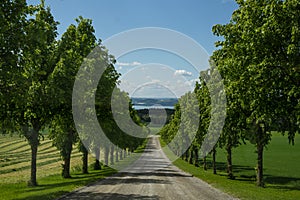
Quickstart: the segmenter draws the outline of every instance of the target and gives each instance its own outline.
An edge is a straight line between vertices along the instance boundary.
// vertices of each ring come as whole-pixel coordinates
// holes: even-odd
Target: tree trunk
[[[228,144],[226,148],[227,154],[227,170],[228,178],[230,179],[234,179],[232,165],[232,148],[230,144]]]
[[[123,151],[124,155],[123,153],[124,156],[122,157],[126,158],[126,149],[124,149]]]
[[[114,145],[111,145],[110,154],[110,164],[113,165],[114,163]]]
[[[262,134],[263,134],[262,130],[263,131],[261,127],[259,127],[257,134],[258,134],[257,137],[257,186],[262,187],[264,187],[263,176],[263,152],[264,148]]]
[[[119,153],[120,157],[120,160],[123,160],[123,152],[121,148]]]
[[[100,157],[100,148],[96,147],[98,148],[95,148],[95,154],[96,160],[95,161],[94,170],[101,170]]]
[[[71,142],[68,146],[68,150],[66,150],[65,157],[63,158],[64,164],[62,164],[63,169],[62,170],[62,177],[65,178],[71,178],[70,171],[71,157],[72,147],[73,149],[72,144]]]
[[[204,157],[203,160],[203,168],[206,172],[207,168],[206,157]]]
[[[216,151],[217,153],[216,148],[215,146],[212,151],[213,155],[212,153],[212,160],[213,174],[217,174],[216,169]]]
[[[62,172],[62,177],[65,178],[71,178],[70,171],[70,157],[66,157],[64,160],[64,164],[62,164],[63,169]]]
[[[32,122],[33,126],[33,130],[32,131],[28,133],[27,138],[29,142],[31,149],[31,174],[30,179],[28,182],[28,186],[37,186],[36,174],[37,168],[36,164],[37,160],[37,154],[39,142],[39,127],[33,123]]]
[[[83,146],[82,153],[82,173],[84,174],[88,174],[88,150],[84,147]]]
[[[104,161],[106,166],[108,166],[109,152],[109,147],[105,146],[104,153]]]
[[[197,167],[199,167],[198,161],[199,163],[199,158],[198,149],[195,149],[194,152],[195,155],[194,160],[194,165]]]
[[[186,150],[185,155],[185,161],[188,162],[189,155],[188,150]]]
[[[257,148],[257,157],[258,155],[257,160],[257,186],[263,187],[264,186],[263,179],[263,145],[258,145]]]
[[[28,183],[29,186],[35,186],[39,185],[37,183],[36,176],[37,166],[36,168],[37,155],[38,145],[36,144],[31,144],[31,174],[30,179]]]
[[[189,164],[193,164],[193,150],[190,151],[189,160]]]
[[[116,153],[116,159],[115,157],[116,162],[119,162],[119,150],[117,148]]]

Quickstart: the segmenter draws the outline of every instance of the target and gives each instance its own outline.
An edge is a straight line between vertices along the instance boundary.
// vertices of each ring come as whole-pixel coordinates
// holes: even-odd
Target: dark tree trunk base
[[[216,149],[214,146],[213,150],[213,154],[212,158],[213,156],[212,164],[213,170],[213,174],[217,174],[216,167]]]
[[[227,146],[226,150],[227,152],[227,174],[229,179],[235,179],[234,174],[233,176],[232,161],[232,150],[231,146]]]
[[[197,162],[199,162],[199,158],[198,149],[195,149],[194,152],[195,156],[194,161],[194,166],[199,167],[199,163]]]
[[[29,186],[33,187],[38,185],[37,182],[36,177],[37,165],[36,167],[37,159],[37,154],[39,142],[38,136],[39,132],[39,129],[35,124],[34,127],[30,137],[28,137],[28,139],[31,149],[31,173],[30,180],[28,182],[28,186]]]
[[[113,165],[114,165],[114,147],[112,144],[110,151],[110,164]]]
[[[203,168],[206,172],[207,168],[206,157],[204,157],[203,160]]]
[[[257,183],[256,183],[258,187],[263,187],[265,186],[263,180],[263,160],[264,142],[263,135],[265,135],[265,130],[261,129],[263,128],[259,126],[258,128],[257,135],[256,145],[257,149],[257,179]]]
[[[96,160],[94,166],[94,170],[101,170],[101,165],[99,160]]]
[[[105,166],[106,166],[110,165],[108,164],[109,160],[109,147],[105,147],[104,152],[104,160]]]
[[[193,164],[194,154],[193,156],[193,151],[190,152],[189,160],[189,164]]]
[[[86,148],[84,148],[82,154],[83,152],[82,159],[82,173],[84,174],[88,174],[88,152]]]

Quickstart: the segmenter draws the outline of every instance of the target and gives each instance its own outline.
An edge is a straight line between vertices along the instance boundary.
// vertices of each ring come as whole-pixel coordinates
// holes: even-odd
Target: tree
[[[212,54],[211,59],[215,64],[217,66],[219,66],[219,69],[224,81],[226,96],[227,100],[226,115],[225,123],[218,143],[219,147],[225,148],[227,155],[227,174],[230,179],[234,179],[233,171],[232,158],[232,149],[240,145],[240,141],[242,137],[242,133],[246,126],[246,115],[242,112],[243,110],[240,105],[236,93],[235,89],[229,84],[233,84],[232,79],[228,78],[226,72],[220,66],[226,65],[227,60],[223,58],[223,54],[219,51],[215,51],[213,55]]]
[[[82,63],[84,58],[97,46],[96,38],[94,34],[94,30],[91,20],[80,17],[76,20],[77,26],[73,25],[73,24],[68,27],[67,31],[63,34],[61,39],[58,44],[58,49],[59,59],[54,71],[53,72],[51,78],[51,85],[56,101],[55,105],[53,109],[55,113],[51,125],[52,129],[50,136],[53,141],[53,143],[59,150],[64,162],[62,176],[65,178],[70,178],[70,162],[73,145],[78,141],[78,136],[73,119],[72,108],[72,97],[73,87],[78,70]],[[84,155],[84,173],[87,170],[85,162],[87,159],[87,151],[83,145],[79,146]]]
[[[174,114],[171,117],[171,121],[161,129],[160,133],[161,137],[166,144],[169,144],[174,138],[179,129],[180,124],[181,112],[179,103],[175,104],[175,110]],[[179,151],[180,150],[176,148],[177,145],[176,142],[174,147],[170,146],[172,145],[171,143],[169,147],[173,152],[174,154],[178,156],[181,156]]]
[[[140,121],[140,119],[137,113],[133,108],[133,106],[127,93],[123,91],[122,92],[118,87],[114,88],[113,96],[110,101],[105,104],[110,106],[107,110],[103,110],[104,106],[101,110],[101,106],[97,111],[98,115],[98,119],[105,134],[109,141],[101,144],[104,148],[104,160],[106,165],[108,165],[110,159],[110,164],[114,164],[115,160],[117,163],[119,154],[122,155],[122,150],[120,153],[120,149],[127,150],[132,153],[137,147],[143,143],[144,139],[143,137],[139,138],[134,136],[145,135],[145,129],[143,129],[143,125]],[[112,105],[117,106],[112,110]],[[138,127],[131,127],[136,126]]]
[[[103,130],[106,135],[111,141],[117,138],[116,133],[120,129],[115,128],[116,126],[113,119],[111,108],[111,99],[113,91],[117,85],[120,74],[116,71],[114,67],[115,59],[112,55],[109,55],[107,49],[101,45],[99,53],[104,58],[102,64],[105,69],[103,74],[98,83],[96,92],[95,97],[95,101],[96,105],[95,106],[96,110],[97,118]],[[108,165],[109,153],[111,153],[111,164],[113,164],[114,158],[113,160],[114,151],[113,146],[109,146],[108,142],[106,140],[98,141],[102,139],[95,139],[94,142],[94,148],[96,155],[100,155],[99,150],[100,152],[101,146],[104,147],[104,157],[105,165]],[[99,165],[99,158],[96,157],[96,165]]]
[[[0,12],[0,22],[1,26],[0,33],[0,45],[1,43],[0,52],[0,103],[0,130],[4,133],[9,130],[15,130],[15,119],[16,103],[20,100],[19,95],[19,89],[18,87],[22,81],[22,73],[23,59],[22,52],[27,44],[26,38],[25,29],[27,21],[26,17],[29,11],[28,7],[25,0],[11,1],[13,0],[5,0],[1,1]]]
[[[207,135],[209,125],[211,117],[211,100],[209,90],[207,84],[208,80],[205,80],[205,77],[208,78],[208,71],[203,71],[200,75],[199,79],[201,79],[199,83],[197,82],[194,90],[197,96],[198,101],[199,105],[199,118],[200,118],[198,130],[196,138],[197,140],[198,145],[201,147],[205,138]],[[205,152],[201,151],[201,155],[203,158],[203,169],[207,171],[207,167],[206,158],[208,152]]]
[[[287,111],[295,110],[296,101],[295,96],[299,97],[297,92],[290,92],[300,85],[294,78],[299,76],[299,71],[296,66],[299,66],[299,39],[296,33],[299,26],[299,2],[292,0],[280,1],[282,0],[261,1],[251,0],[245,1],[241,0],[237,0],[239,7],[233,14],[230,22],[225,25],[217,25],[213,27],[214,35],[221,36],[225,39],[216,43],[220,48],[214,54],[218,68],[224,78],[227,79],[227,86],[230,90],[235,92],[232,104],[235,109],[239,109],[245,116],[243,136],[251,142],[255,144],[257,149],[257,186],[264,186],[263,181],[263,152],[264,148],[271,140],[271,131],[276,123],[276,130],[284,130],[289,132],[289,138],[292,139],[296,128],[294,119],[295,111],[287,115]],[[292,128],[288,128],[282,123],[277,122],[288,121]],[[293,93],[292,97],[289,95]]]
[[[37,186],[36,175],[36,159],[39,142],[41,137],[40,130],[46,126],[49,121],[49,114],[51,114],[51,96],[46,89],[49,87],[49,77],[53,70],[56,62],[55,55],[55,39],[57,35],[57,23],[54,19],[50,11],[50,8],[45,8],[44,1],[41,1],[40,5],[30,7],[30,13],[35,17],[29,18],[24,30],[26,34],[26,45],[22,52],[22,54],[24,61],[22,68],[22,79],[18,86],[20,95],[18,97],[19,100],[17,104],[18,116],[18,122],[22,129],[22,133],[28,141],[31,147],[31,178],[28,185]]]
[[[191,164],[198,165],[198,146],[195,141],[196,141],[197,134],[199,122],[199,110],[198,103],[195,92],[188,92],[179,98],[178,102],[175,106],[175,112],[170,121],[160,132],[162,138],[167,144],[170,149],[176,156],[180,156]]]

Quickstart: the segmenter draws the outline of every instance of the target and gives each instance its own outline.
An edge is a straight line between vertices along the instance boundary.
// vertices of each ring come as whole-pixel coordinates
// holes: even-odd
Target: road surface
[[[147,147],[141,157],[129,167],[113,176],[105,179],[86,187],[84,187],[69,194],[59,199],[62,200],[93,199],[91,200],[106,199],[117,200],[124,199],[133,199],[156,200],[162,199],[183,200],[204,200],[219,199],[217,200],[234,199],[234,198],[214,188],[201,180],[183,172],[173,165],[161,150],[158,138],[154,136],[149,139]]]

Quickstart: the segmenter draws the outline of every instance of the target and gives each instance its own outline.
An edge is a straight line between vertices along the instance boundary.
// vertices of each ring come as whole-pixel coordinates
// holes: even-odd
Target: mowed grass
[[[0,184],[0,200],[9,200],[13,199],[17,200],[53,200],[74,190],[84,186],[88,184],[116,173],[116,170],[106,167],[100,171],[94,171],[90,167],[89,174],[82,174],[79,172],[72,172],[72,179],[63,179],[59,174],[47,176],[38,179],[39,186],[35,187],[28,187],[26,182],[22,182],[13,184],[13,183]]]
[[[254,145],[250,144],[243,145],[233,150],[233,165],[235,180],[228,179],[226,175],[226,154],[224,150],[218,148],[217,157],[217,175],[212,175],[211,158],[208,156],[208,170],[204,171],[200,165],[200,168],[189,164],[181,159],[177,159],[174,164],[181,169],[197,177],[198,177],[219,189],[241,199],[262,200],[282,199],[293,200],[300,199],[300,137],[296,135],[295,145],[293,146],[288,144],[287,137],[277,133],[273,133],[272,141],[268,146],[264,153],[264,180],[266,187],[264,188],[260,188],[255,185],[256,175],[255,166],[256,168],[256,154]],[[165,151],[168,156],[171,156],[170,152]]]
[[[16,183],[25,182],[29,180],[30,176],[30,172],[31,150],[29,145],[27,141],[23,138],[17,137],[19,136],[0,135],[0,173],[1,185],[8,183]],[[56,148],[52,146],[52,141],[46,138],[41,142],[38,148],[37,163],[37,177],[40,178],[60,173],[62,161],[59,152]],[[75,146],[72,155],[72,161],[71,165],[73,172],[81,162],[81,154]]]
[[[89,174],[82,174],[81,169],[82,157],[76,146],[74,146],[71,161],[71,179],[63,179],[61,176],[61,164],[63,163],[58,150],[52,146],[52,141],[46,137],[41,143],[38,148],[37,167],[37,181],[40,186],[34,187],[28,187],[27,182],[30,177],[30,162],[31,154],[30,147],[25,139],[23,139],[17,136],[8,136],[0,135],[0,198],[2,200],[20,199],[39,200],[50,200],[55,199],[62,195],[70,192],[85,185],[116,173],[119,168],[125,167],[136,160],[141,154],[133,154],[120,162],[116,163],[113,168],[105,167],[101,170],[93,170],[94,159],[90,154],[89,159]],[[138,148],[138,152],[143,152],[145,144]],[[103,158],[103,153],[100,157]]]

